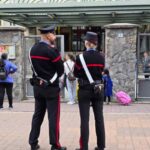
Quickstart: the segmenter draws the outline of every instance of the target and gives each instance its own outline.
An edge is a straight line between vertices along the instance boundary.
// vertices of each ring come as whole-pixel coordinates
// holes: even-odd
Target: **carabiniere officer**
[[[89,150],[88,148],[89,134],[89,120],[90,106],[92,103],[92,106],[95,118],[95,122],[97,141],[97,145],[94,150],[104,150],[105,146],[105,131],[104,127],[103,110],[103,102],[104,98],[103,91],[99,94],[94,93],[94,87],[89,81],[83,67],[79,56],[77,56],[75,65],[74,74],[79,80],[79,87],[78,96],[80,116],[81,121],[80,138],[80,148],[75,150]],[[84,37],[86,50],[83,54],[84,59],[88,69],[95,83],[102,83],[102,73],[104,66],[104,58],[100,53],[100,52],[96,50],[98,42],[98,37],[96,33],[92,32],[87,32],[85,38]]]
[[[54,47],[53,43],[55,42],[56,38],[55,32],[55,28],[54,26],[50,26],[48,27],[44,27],[40,29],[39,28],[41,35],[41,41],[37,43],[31,48],[30,55],[31,60],[32,64],[33,76],[34,78],[38,78],[35,83],[33,83],[34,96],[35,100],[35,107],[34,114],[32,120],[32,125],[30,134],[29,139],[29,143],[31,146],[31,150],[35,150],[39,149],[38,138],[39,138],[41,125],[43,121],[46,111],[46,109],[48,114],[49,128],[49,136],[51,148],[51,150],[64,150],[68,149],[66,147],[62,147],[59,142],[59,132],[60,110],[59,83],[58,79],[63,73],[64,71],[63,62],[62,62],[60,54],[56,47]],[[35,75],[35,71],[36,73],[38,75]]]

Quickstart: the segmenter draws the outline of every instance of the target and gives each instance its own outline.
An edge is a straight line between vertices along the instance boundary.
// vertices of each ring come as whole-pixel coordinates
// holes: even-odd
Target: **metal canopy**
[[[15,24],[22,25],[28,27],[32,27],[44,25],[49,24],[55,24],[61,26],[96,26],[108,24],[113,23],[125,23],[146,24],[150,24],[150,0],[93,0],[0,0],[0,19],[8,21]]]

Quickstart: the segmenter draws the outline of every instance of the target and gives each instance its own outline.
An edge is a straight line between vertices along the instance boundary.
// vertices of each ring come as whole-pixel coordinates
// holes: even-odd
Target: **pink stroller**
[[[117,101],[121,104],[125,105],[129,105],[130,104],[132,100],[130,96],[126,93],[122,91],[120,91],[115,94],[115,95],[117,99]]]

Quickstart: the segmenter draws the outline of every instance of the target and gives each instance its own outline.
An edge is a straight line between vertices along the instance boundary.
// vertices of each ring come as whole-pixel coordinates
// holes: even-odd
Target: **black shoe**
[[[32,146],[31,145],[31,150],[38,150],[40,147],[40,145],[36,144],[38,145]]]
[[[94,150],[104,150],[104,148],[100,148],[96,147],[95,148]]]
[[[13,106],[9,106],[9,109],[13,109]]]
[[[67,148],[65,147],[60,147],[58,148],[54,146],[53,147],[52,145],[51,150],[67,150]]]

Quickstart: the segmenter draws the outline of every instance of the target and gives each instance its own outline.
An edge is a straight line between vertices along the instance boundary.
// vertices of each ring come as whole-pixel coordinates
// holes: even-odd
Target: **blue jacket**
[[[17,71],[17,66],[11,62],[7,60],[4,60],[5,64],[5,68],[8,74],[7,78],[4,80],[0,80],[0,83],[4,82],[7,83],[13,83],[14,81],[11,75],[13,73]]]
[[[104,84],[104,88],[105,94],[104,92],[105,96],[112,96],[112,93],[113,83],[110,77],[106,75],[103,75]]]

